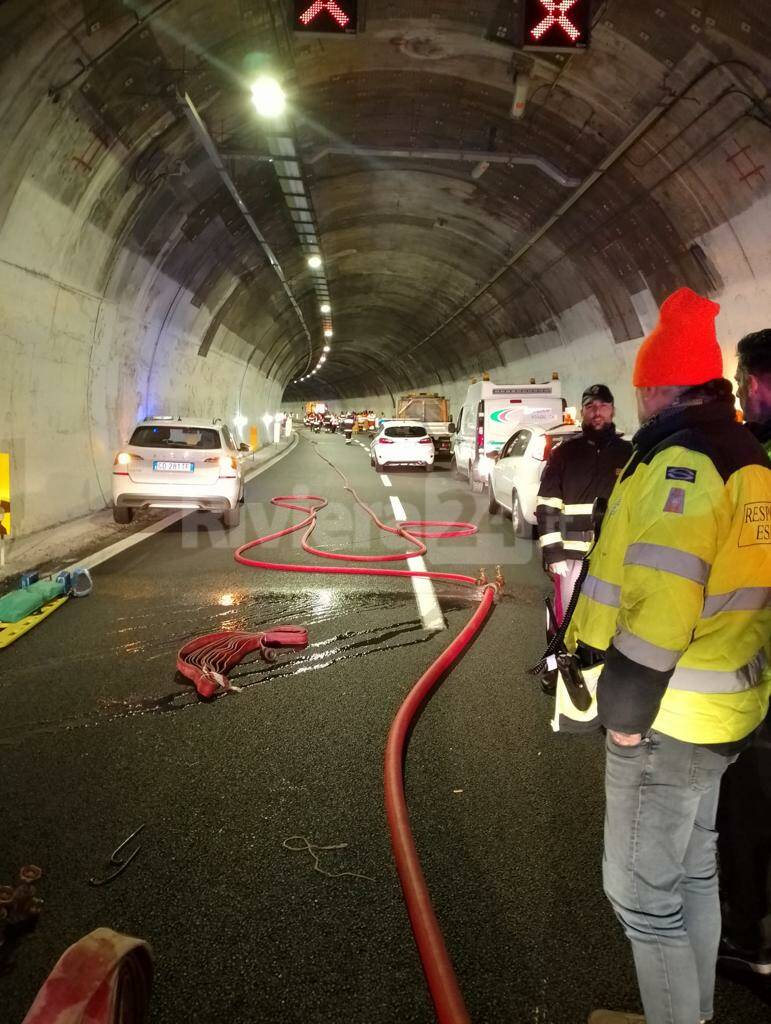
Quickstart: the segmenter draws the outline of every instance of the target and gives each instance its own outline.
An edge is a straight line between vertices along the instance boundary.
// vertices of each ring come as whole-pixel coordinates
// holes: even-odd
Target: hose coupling
[[[481,567],[479,573],[476,583],[480,586],[484,586],[488,584],[488,580],[485,567]]]
[[[502,573],[501,565],[496,565],[495,585],[500,593],[504,590],[505,586],[505,579]]]

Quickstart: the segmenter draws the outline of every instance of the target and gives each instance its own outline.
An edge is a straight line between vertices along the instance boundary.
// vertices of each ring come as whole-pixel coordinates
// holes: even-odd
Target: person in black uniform
[[[582,435],[563,442],[550,457],[541,480],[536,508],[537,526],[545,568],[555,585],[555,613],[558,625],[565,613],[583,562],[593,543],[592,512],[595,499],[609,497],[618,476],[632,454],[632,445],[617,433],[613,420],[615,411],[613,394],[605,384],[593,384],[585,390],[582,397]]]

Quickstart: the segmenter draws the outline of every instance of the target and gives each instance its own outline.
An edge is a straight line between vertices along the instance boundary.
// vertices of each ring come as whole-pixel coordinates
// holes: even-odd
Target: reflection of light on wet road
[[[325,588],[321,588],[313,594],[313,611],[317,613],[328,611],[336,603],[335,592],[331,589]]]
[[[218,602],[220,606],[227,607],[233,606],[236,602],[235,596],[231,593],[224,593],[218,598]]]

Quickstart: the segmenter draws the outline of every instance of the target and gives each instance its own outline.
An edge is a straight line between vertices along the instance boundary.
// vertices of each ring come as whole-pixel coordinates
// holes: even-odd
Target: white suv
[[[220,422],[185,419],[158,418],[145,420],[137,424],[127,445],[116,453],[113,470],[113,513],[116,523],[130,523],[137,508],[201,509],[221,513],[225,527],[238,526],[240,519],[240,504],[243,499],[243,481],[239,453],[250,449],[244,444],[237,446],[228,427]]]

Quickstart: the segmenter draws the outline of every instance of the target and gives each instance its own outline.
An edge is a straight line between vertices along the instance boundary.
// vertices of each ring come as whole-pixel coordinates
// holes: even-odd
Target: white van
[[[542,384],[500,385],[488,380],[481,380],[470,385],[456,422],[453,451],[456,475],[468,478],[472,490],[480,494],[489,478],[491,463],[487,456],[492,452],[498,452],[511,435],[521,427],[530,425],[551,426],[562,421],[564,404],[561,394],[561,385],[558,378]]]

